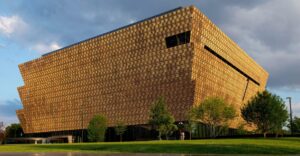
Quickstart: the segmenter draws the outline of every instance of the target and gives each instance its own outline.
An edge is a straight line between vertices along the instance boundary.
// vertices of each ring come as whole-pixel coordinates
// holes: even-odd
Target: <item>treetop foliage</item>
[[[172,123],[176,122],[175,121],[174,117],[171,114],[167,109],[167,107],[165,103],[165,99],[162,97],[159,98],[154,102],[150,110],[150,117],[149,124],[153,125],[157,127],[161,125]]]
[[[286,108],[285,103],[282,98],[278,96],[267,91],[257,93],[250,101],[249,99],[248,103],[241,109],[241,113],[243,118],[247,123],[256,125],[257,129],[265,135],[266,137],[266,133],[273,131],[276,131],[281,130],[285,123],[288,118],[288,112]]]
[[[226,130],[228,127],[230,119],[231,120],[235,118],[236,116],[236,111],[233,105],[231,105],[226,102],[222,98],[218,97],[209,97],[203,101],[198,105],[192,108],[188,114],[189,122],[191,121],[196,122],[194,121],[202,122],[209,125],[211,130],[210,129],[210,133],[211,137],[215,137],[219,135],[220,134],[222,130]]]
[[[221,98],[217,97],[211,97],[206,99],[202,102],[202,103],[192,109],[191,108],[191,113],[195,121],[196,119],[200,120],[203,122],[208,124],[218,126],[216,125],[221,125],[230,120],[236,117],[236,111],[234,107],[226,102]]]
[[[93,142],[95,142],[104,141],[105,137],[105,133],[107,128],[107,120],[104,116],[100,115],[95,115],[91,120],[89,123],[87,130],[88,132],[88,139]]]

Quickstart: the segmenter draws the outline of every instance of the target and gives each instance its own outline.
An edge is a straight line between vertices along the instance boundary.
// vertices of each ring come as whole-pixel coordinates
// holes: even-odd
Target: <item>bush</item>
[[[97,115],[92,118],[92,119],[89,123],[87,131],[88,133],[88,137],[89,141],[93,142],[97,142],[104,141],[105,139],[105,134],[107,127],[107,121],[105,117],[101,115]]]
[[[121,143],[123,139],[123,135],[127,129],[127,126],[122,122],[118,122],[114,129],[117,135],[120,136],[120,141]]]

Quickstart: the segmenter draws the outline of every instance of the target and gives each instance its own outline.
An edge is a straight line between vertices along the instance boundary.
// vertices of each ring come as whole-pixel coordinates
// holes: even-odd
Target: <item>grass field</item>
[[[0,152],[67,152],[71,151],[76,152],[88,152],[111,153],[175,153],[206,154],[300,154],[300,138],[290,138],[270,139],[266,139],[261,138],[257,139],[213,139],[177,141],[149,141],[127,142],[123,142],[121,143],[117,142],[95,143],[54,144],[42,145],[6,145],[0,146]]]

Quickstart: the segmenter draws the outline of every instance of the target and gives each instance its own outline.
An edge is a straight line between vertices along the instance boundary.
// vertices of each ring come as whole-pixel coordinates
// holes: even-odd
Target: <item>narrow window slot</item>
[[[207,46],[205,44],[204,49],[205,49],[215,56],[221,60],[226,64],[228,65],[234,69],[242,75],[246,77],[246,78],[250,80],[259,86],[260,86],[260,83],[255,80],[247,74],[238,68],[227,60],[213,50]]]

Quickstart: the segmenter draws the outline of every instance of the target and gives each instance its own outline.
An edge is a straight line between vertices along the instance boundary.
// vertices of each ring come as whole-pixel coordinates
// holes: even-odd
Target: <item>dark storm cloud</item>
[[[198,1],[190,1],[176,0],[172,1],[160,0],[147,1],[133,0],[113,0],[107,1],[91,0],[87,1],[77,0],[57,0],[47,1],[33,0],[28,3],[28,1],[20,1],[19,5],[14,4],[10,6],[14,8],[14,14],[20,15],[25,22],[29,24],[29,31],[22,33],[22,37],[18,36],[16,38],[17,40],[33,47],[38,44],[49,44],[53,42],[56,42],[63,46],[76,42],[119,27],[134,21],[142,19],[179,6],[184,6],[193,4],[204,9],[205,12],[212,13],[212,17],[217,19],[222,14],[223,10],[222,8],[230,5],[245,6],[249,7],[254,5],[256,1],[251,2],[229,1],[231,0],[223,1],[217,1],[213,0],[208,2]],[[13,2],[6,1],[8,5]]]
[[[63,1],[59,0],[46,1],[34,0],[29,3],[26,1],[21,2],[16,8],[15,14],[22,15],[23,20],[30,24],[32,28],[29,36],[28,34],[24,40],[25,42],[32,41],[34,42],[38,40],[44,42],[49,42],[56,41],[63,45],[65,45],[82,40],[83,39],[91,37],[119,27],[152,15],[179,6],[179,2],[161,1],[130,1],[126,0],[118,1],[114,0],[108,1],[91,0],[87,1],[75,0],[67,0]]]
[[[245,8],[232,6],[227,8],[228,18],[222,22],[220,27],[230,36],[257,61],[270,73],[269,87],[276,88],[281,88],[286,87],[295,89],[300,88],[300,68],[296,68],[300,65],[300,51],[299,53],[300,45],[300,30],[298,29],[300,26],[300,20],[297,18],[300,14],[300,2],[295,0],[286,1],[274,0],[273,1],[269,1],[251,8]]]
[[[286,88],[295,89],[300,89],[300,68],[298,68],[300,65],[300,21],[298,17],[300,16],[300,2],[296,0],[291,0],[283,1],[279,0],[265,1],[226,1],[215,0],[211,1],[203,1],[198,7],[229,36],[236,42],[251,56],[269,72],[270,76],[268,86],[274,89]]]
[[[196,5],[203,12],[228,35],[241,46],[244,50],[264,67],[270,74],[269,87],[278,88],[284,87],[295,88],[300,88],[300,68],[296,68],[300,65],[300,54],[298,50],[300,49],[300,21],[298,17],[300,16],[300,2],[296,0],[228,0],[157,0],[112,0],[108,1],[100,0],[55,0],[47,1],[33,0],[31,1],[20,1],[16,2],[6,1],[6,5],[12,8],[14,14],[18,15],[27,25],[26,31],[15,36],[11,35],[11,38],[28,47],[41,52],[47,52],[47,50],[55,49],[94,36],[159,13],[179,6]]]

